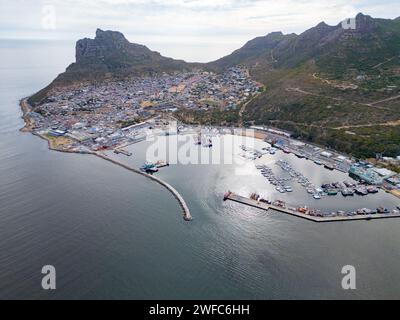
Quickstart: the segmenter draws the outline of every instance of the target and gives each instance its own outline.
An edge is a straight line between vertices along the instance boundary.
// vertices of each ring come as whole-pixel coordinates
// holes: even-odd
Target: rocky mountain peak
[[[375,30],[377,26],[376,20],[370,16],[369,15],[365,15],[361,13],[360,13],[355,17],[356,21],[356,29],[357,31],[362,33],[371,32]]]
[[[124,42],[128,42],[128,41],[122,33],[117,31],[104,31],[100,29],[97,29],[96,31],[96,35],[95,40],[102,41]]]

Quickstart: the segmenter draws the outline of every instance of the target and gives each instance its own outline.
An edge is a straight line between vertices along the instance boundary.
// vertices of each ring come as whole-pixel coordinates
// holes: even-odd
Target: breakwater
[[[137,169],[131,167],[116,160],[109,157],[104,154],[100,153],[95,153],[95,155],[103,159],[111,162],[128,170],[146,177],[158,183],[164,187],[169,191],[171,192],[178,202],[183,212],[183,217],[185,221],[190,221],[193,219],[191,215],[190,211],[185,201],[178,191],[176,189],[166,182],[154,176],[141,171]]]

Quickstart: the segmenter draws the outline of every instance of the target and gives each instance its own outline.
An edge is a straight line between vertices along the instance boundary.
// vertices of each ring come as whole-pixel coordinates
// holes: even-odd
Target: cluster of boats
[[[266,154],[265,150],[261,151],[248,147],[244,145],[241,145],[240,148],[243,152],[242,151],[239,155],[243,157],[244,158],[252,160],[257,160],[255,159],[260,158],[265,154]]]
[[[318,217],[325,217],[348,216],[364,215],[379,214],[400,214],[400,205],[395,208],[397,209],[390,210],[382,206],[374,209],[363,208],[348,212],[341,210],[334,212],[324,212],[318,209],[313,209],[306,206],[300,207],[292,207],[288,206],[284,201],[278,200],[272,201],[265,199],[256,193],[252,193],[250,196],[250,199],[260,202],[266,203],[266,204],[285,209],[290,211],[297,212],[308,215]]]
[[[270,146],[272,147],[264,147],[260,150],[259,150],[245,146],[246,145],[241,145],[240,148],[243,152],[242,151],[239,155],[247,159],[251,160],[255,160],[262,157],[262,156],[267,154],[274,155],[275,155],[278,150],[277,148]]]
[[[291,180],[290,178],[277,178],[273,172],[272,169],[265,165],[256,165],[256,167],[261,173],[272,185],[276,186],[276,190],[280,192],[280,193],[293,192],[293,188],[291,186],[287,185],[287,182]]]
[[[363,196],[370,194],[376,193],[380,190],[375,186],[367,186],[362,184],[358,184],[350,182],[344,181],[343,184],[338,182],[323,184],[321,187],[324,191],[326,194],[331,196],[336,195],[340,192],[341,192],[343,196],[347,197],[348,196],[354,196],[354,194],[360,195]]]
[[[286,161],[282,160],[278,160],[276,163],[282,170],[288,173],[291,177],[293,179],[306,189],[308,193],[313,195],[314,199],[320,199],[323,194],[323,190],[320,188],[316,188],[316,186],[309,181],[307,177],[306,177],[301,173],[297,171]]]
[[[283,201],[279,200],[271,201],[266,199],[262,197],[256,193],[252,193],[250,196],[250,199],[261,202],[266,204],[271,205],[278,207],[284,208],[285,210],[286,206],[286,203]]]
[[[373,209],[363,208],[352,211],[347,211],[347,212],[342,210],[330,212],[322,212],[321,210],[308,208],[309,207],[303,206],[305,207],[296,208],[298,212],[312,216],[321,217],[330,217],[345,216],[343,217],[350,216],[362,215],[383,214],[399,214],[400,212],[399,210],[400,206],[396,209],[390,210],[387,208],[383,207],[379,207],[375,209]]]
[[[278,149],[274,147],[270,146],[272,147],[266,147],[262,148],[262,150],[270,154],[271,155],[275,155]]]
[[[278,160],[276,163],[281,169],[285,171],[296,181],[305,188],[308,193],[312,195],[314,199],[320,199],[324,196],[336,196],[339,192],[345,197],[350,196],[354,196],[355,194],[363,196],[370,194],[376,193],[380,190],[375,186],[367,186],[362,184],[358,184],[354,182],[343,181],[343,183],[337,182],[331,183],[327,183],[320,186],[322,187],[317,187],[312,183],[302,174],[293,169],[291,165],[286,161],[282,160]]]

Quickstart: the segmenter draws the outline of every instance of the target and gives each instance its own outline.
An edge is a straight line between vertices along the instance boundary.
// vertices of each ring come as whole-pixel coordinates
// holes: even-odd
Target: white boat
[[[316,194],[313,194],[314,199],[321,199],[321,195],[318,193],[314,193]]]

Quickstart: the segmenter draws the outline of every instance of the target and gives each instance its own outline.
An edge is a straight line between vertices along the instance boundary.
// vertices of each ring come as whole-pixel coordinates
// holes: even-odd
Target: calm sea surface
[[[356,197],[344,200],[342,196],[315,201],[294,182],[295,193],[283,196],[277,194],[255,170],[251,163],[240,175],[234,165],[174,165],[161,170],[158,175],[173,185],[185,198],[195,219],[190,223],[184,222],[178,205],[170,193],[155,183],[93,156],[57,153],[48,150],[46,142],[28,133],[18,132],[23,125],[18,100],[44,87],[74,59],[74,45],[67,43],[0,41],[0,298],[43,299],[152,299],[212,299],[345,298],[400,298],[400,219],[338,223],[317,224],[277,213],[268,213],[230,202],[221,202],[222,194],[229,189],[244,195],[257,191],[294,204],[305,204],[326,209],[345,209],[385,205],[391,208],[400,202],[391,196],[382,193],[364,198]],[[279,174],[275,161],[283,157],[317,184],[348,179],[344,174],[329,172],[305,160],[278,153],[263,159]],[[41,267],[50,264],[57,269],[57,290],[48,292],[41,289]],[[341,270],[344,265],[354,265],[357,271],[357,290],[345,291],[341,289]],[[138,166],[144,161],[147,148],[151,142],[142,142],[131,147],[134,157],[117,156],[120,160]],[[227,137],[216,137],[215,146]]]

